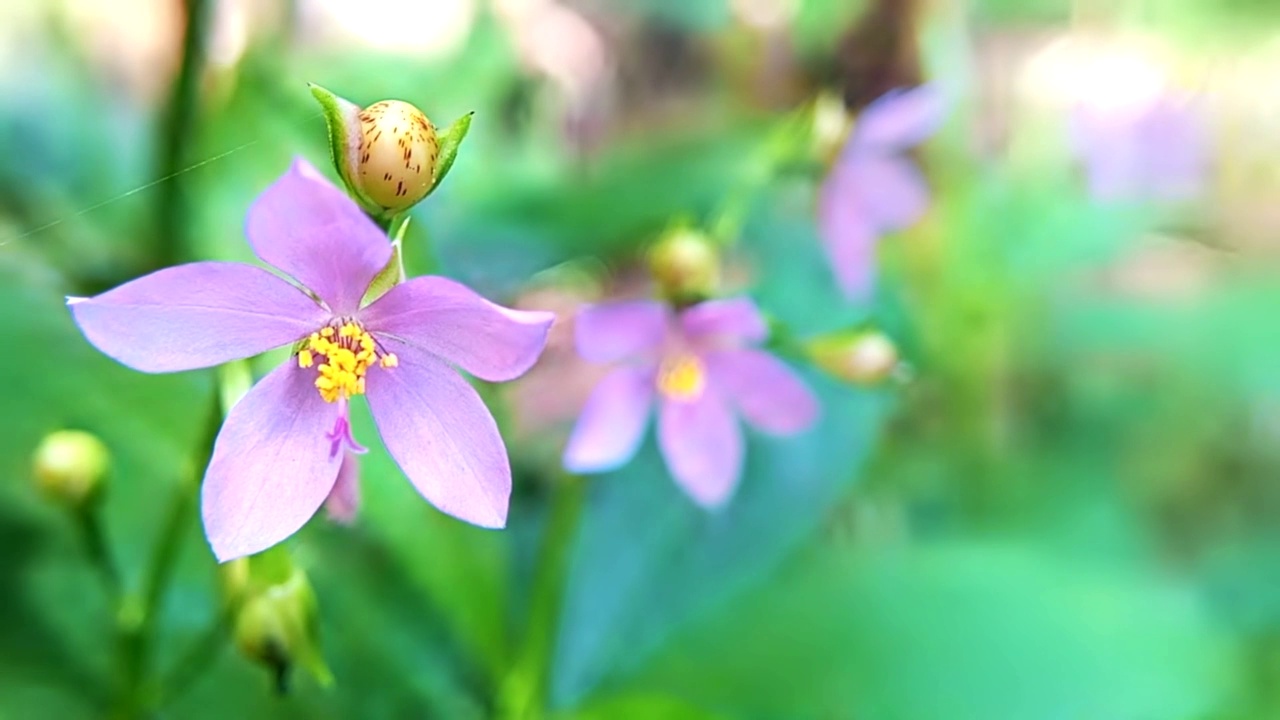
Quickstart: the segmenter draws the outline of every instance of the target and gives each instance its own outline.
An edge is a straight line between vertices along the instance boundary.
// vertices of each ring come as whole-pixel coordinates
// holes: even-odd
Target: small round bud
[[[358,113],[361,137],[356,146],[355,181],[364,197],[388,211],[395,212],[409,208],[424,198],[432,188],[439,150],[439,144],[435,128],[423,112],[411,104],[396,100],[386,100],[370,105]]]
[[[856,333],[842,332],[815,339],[809,343],[809,354],[815,365],[836,378],[858,385],[877,385],[889,379],[898,368],[900,359],[897,347],[890,338],[875,329]]]
[[[110,462],[110,455],[106,446],[94,435],[87,432],[72,430],[64,430],[51,433],[40,442],[33,455],[33,472],[39,489],[48,496],[72,506],[81,506],[93,499],[104,481]]]
[[[649,252],[649,262],[650,270],[662,294],[668,298],[680,302],[694,302],[713,295],[720,285],[720,263],[719,252],[713,241],[704,233],[690,228],[678,228],[668,232],[656,242]]]
[[[236,614],[234,636],[236,646],[244,656],[265,666],[274,673],[280,692],[286,691],[289,669],[300,664],[322,684],[331,683],[332,677],[321,656],[319,646],[317,605],[314,593],[306,576],[301,570],[294,570],[285,582],[265,587],[244,601]]]
[[[822,93],[814,102],[812,124],[812,146],[814,155],[824,163],[830,163],[835,159],[846,142],[851,124],[851,119],[842,99],[837,95],[830,93]]]

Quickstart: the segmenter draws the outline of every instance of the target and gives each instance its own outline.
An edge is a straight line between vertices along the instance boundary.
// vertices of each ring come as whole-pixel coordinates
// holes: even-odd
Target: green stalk
[[[167,179],[158,189],[152,264],[156,267],[170,266],[194,256],[189,225],[190,216],[186,180],[181,173],[187,162],[186,150],[192,143],[199,106],[200,82],[206,63],[208,31],[213,8],[210,0],[183,0],[185,25],[180,65],[166,112],[157,153],[160,160],[159,176]],[[186,529],[194,510],[199,481],[183,473],[144,576],[139,593],[122,596],[118,610],[118,646],[120,690],[113,716],[124,718],[142,717],[154,706],[158,693],[150,677],[158,611],[170,581]],[[222,417],[215,393],[208,430],[201,444],[201,459],[193,468],[195,477],[207,463]]]
[[[90,561],[102,576],[111,603],[117,607],[123,594],[123,586],[118,569],[110,556],[104,530],[99,513],[100,504],[94,503],[87,507],[76,508],[75,521],[81,542]]]
[[[757,197],[778,175],[780,170],[795,158],[801,145],[811,137],[814,105],[810,103],[785,118],[770,133],[752,155],[745,170],[738,175],[739,179],[726,196],[710,225],[710,237],[720,245],[728,246],[737,241],[748,214]]]
[[[578,476],[563,475],[555,487],[550,517],[537,562],[525,630],[511,670],[505,679],[499,693],[497,715],[514,720],[530,720],[544,716],[549,679],[561,611],[564,584],[567,576],[569,556],[585,500],[586,481]]]
[[[181,172],[187,167],[188,157],[186,151],[193,142],[199,107],[200,82],[206,64],[208,31],[212,14],[212,3],[208,0],[182,0],[186,23],[179,72],[175,81],[164,121],[158,154],[160,161],[158,177],[167,178],[159,187],[157,199],[157,224],[155,230],[153,260],[157,267],[167,267],[191,258],[182,256],[191,252],[187,179]]]
[[[165,707],[180,698],[218,657],[227,644],[232,627],[236,608],[228,607],[218,613],[213,620],[188,649],[175,663],[173,667],[160,684],[161,695],[155,707]]]
[[[165,521],[146,570],[140,592],[124,599],[119,613],[120,633],[119,649],[122,687],[117,716],[125,718],[139,717],[158,703],[160,690],[151,679],[153,656],[159,611],[173,574],[185,534],[194,515],[199,484],[198,477],[210,458],[214,441],[222,423],[221,401],[215,392],[205,433],[200,445],[201,453],[187,474],[179,482],[170,503]]]

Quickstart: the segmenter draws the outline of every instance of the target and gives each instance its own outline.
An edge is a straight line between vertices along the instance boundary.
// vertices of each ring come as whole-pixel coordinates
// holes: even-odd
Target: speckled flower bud
[[[363,194],[379,206],[393,212],[407,209],[425,197],[431,189],[439,148],[435,128],[425,114],[411,104],[396,100],[386,100],[371,105],[358,113],[361,131],[356,150],[356,179]]]
[[[809,355],[814,364],[827,373],[841,380],[858,385],[878,385],[891,378],[899,367],[900,357],[896,346],[891,339],[878,330],[844,331],[816,338],[808,344]]]
[[[649,264],[651,273],[662,295],[679,303],[695,302],[713,295],[719,287],[721,271],[719,251],[712,239],[703,232],[688,228],[677,228],[669,231],[655,243],[649,252]]]
[[[354,199],[368,212],[379,217],[390,217],[410,208],[432,192],[451,168],[459,145],[469,129],[471,115],[464,116],[440,134],[423,112],[409,102],[387,99],[362,108],[318,86],[311,85],[312,94],[321,104],[329,128],[332,157],[336,168]]]
[[[38,488],[47,496],[73,507],[81,507],[95,499],[98,495],[106,477],[110,462],[110,454],[105,445],[94,435],[87,432],[72,430],[61,430],[47,435],[36,448],[33,457],[33,472]]]
[[[235,615],[234,638],[237,647],[244,656],[267,667],[273,674],[280,692],[286,692],[290,669],[299,664],[323,685],[331,684],[332,677],[320,654],[317,601],[305,573],[295,568],[284,582],[264,587],[243,601]]]

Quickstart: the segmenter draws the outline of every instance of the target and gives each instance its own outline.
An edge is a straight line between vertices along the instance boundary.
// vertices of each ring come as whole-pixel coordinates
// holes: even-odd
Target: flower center
[[[375,363],[384,368],[395,368],[399,361],[395,354],[380,352],[372,336],[359,324],[349,321],[339,325],[329,326],[311,334],[297,352],[297,361],[300,368],[316,367],[318,375],[315,381],[315,386],[324,400],[331,403],[356,395],[365,394],[365,374]]]
[[[706,383],[705,367],[699,358],[691,354],[683,354],[663,362],[658,372],[657,387],[662,394],[671,399],[685,401],[695,400],[702,394]]]

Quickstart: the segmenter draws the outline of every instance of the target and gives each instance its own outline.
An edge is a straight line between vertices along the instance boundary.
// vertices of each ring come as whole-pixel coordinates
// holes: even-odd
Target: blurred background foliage
[[[1268,0],[437,0],[428,4],[387,0],[9,0],[0,14],[0,301],[8,310],[0,505],[0,717],[419,717],[1237,720],[1280,717],[1280,337],[1275,244],[1280,203],[1280,5]],[[473,130],[446,185],[415,211],[405,249],[410,272],[427,269],[429,244],[444,272],[509,305],[557,310],[563,319],[541,365],[515,385],[484,389],[505,428],[516,476],[510,527],[499,534],[465,526],[419,500],[380,446],[363,463],[363,507],[352,528],[317,519],[285,547],[314,585],[330,687],[295,672],[285,692],[229,643],[216,572],[185,489],[200,455],[215,373],[145,376],[114,365],[83,341],[62,303],[181,259],[252,259],[240,230],[248,203],[298,155],[325,164],[326,128],[306,84],[314,81],[363,105],[391,96],[415,102],[440,125],[475,110]],[[572,479],[558,469],[559,449],[594,375],[574,360],[565,325],[580,302],[645,293],[643,248],[674,221],[710,222],[726,201],[748,205],[730,276],[797,339],[870,322],[897,342],[906,370],[880,387],[854,387],[805,369],[825,408],[819,427],[791,440],[752,440],[741,490],[724,513],[702,513],[671,484],[650,438],[638,459],[614,474]],[[856,112],[882,92],[929,79],[952,93],[948,125],[918,152],[934,194],[926,221],[883,242],[875,297],[852,305],[840,296],[821,250],[813,204],[833,148],[819,133],[803,160],[761,181],[760,148],[789,114],[826,92]],[[1204,98],[1214,155],[1202,194],[1180,203],[1090,197],[1067,138],[1072,104],[1138,92],[1153,76]],[[152,636],[137,708],[118,701],[137,606],[114,603],[83,548],[74,518],[36,492],[30,459],[42,437],[64,427],[96,433],[113,455],[100,524],[127,600],[152,587],[157,551],[173,553],[144,622]],[[358,437],[376,438],[367,415],[358,417]]]

